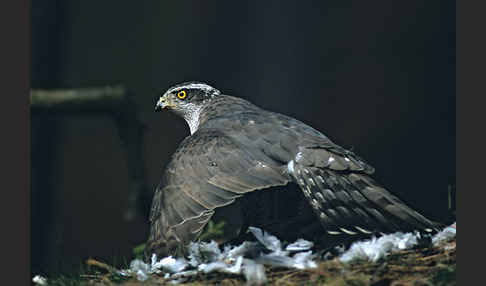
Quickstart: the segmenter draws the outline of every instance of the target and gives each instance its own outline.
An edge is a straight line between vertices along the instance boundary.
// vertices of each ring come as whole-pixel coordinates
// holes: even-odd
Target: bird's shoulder
[[[283,114],[262,109],[244,100],[236,98],[228,98],[224,101],[225,108],[215,108],[221,111],[225,109],[228,111],[218,113],[218,116],[212,116],[203,122],[199,127],[198,131],[191,136],[186,144],[192,141],[200,141],[199,137],[213,137],[224,138],[231,141],[237,147],[252,153],[262,153],[276,161],[285,164],[294,158],[301,148],[312,147],[319,146],[323,148],[330,147],[336,148],[329,138],[322,133],[301,121]]]
[[[236,132],[243,133],[258,131],[264,134],[268,132],[270,128],[284,134],[292,133],[307,137],[319,141],[323,140],[327,141],[329,140],[324,134],[305,123],[292,117],[276,112],[269,111],[259,107],[244,99],[232,96],[224,95],[214,101],[206,107],[201,119],[202,123],[200,126],[210,129],[216,129],[224,131],[232,130],[232,134]]]

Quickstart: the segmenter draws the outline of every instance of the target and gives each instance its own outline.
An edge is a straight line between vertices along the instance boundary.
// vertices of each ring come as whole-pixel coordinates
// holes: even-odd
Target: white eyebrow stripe
[[[176,87],[169,91],[169,92],[173,92],[178,91],[182,89],[198,89],[206,91],[215,91],[220,94],[219,90],[216,89],[206,84],[202,83],[192,83],[182,86],[180,86]]]

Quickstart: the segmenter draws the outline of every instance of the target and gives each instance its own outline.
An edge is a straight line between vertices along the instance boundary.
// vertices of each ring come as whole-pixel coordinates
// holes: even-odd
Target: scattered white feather
[[[189,264],[186,259],[182,258],[175,259],[170,256],[165,258],[164,258],[157,262],[156,263],[152,262],[152,268],[159,269],[163,269],[170,273],[177,273],[182,271],[186,269],[189,265]],[[152,261],[156,261],[156,257],[154,254],[152,257]]]
[[[270,234],[265,231],[255,227],[248,227],[249,230],[261,244],[269,250],[279,253],[282,251],[281,247],[281,243],[279,239],[276,237]]]
[[[355,260],[360,259],[368,260],[374,262],[378,261],[379,259],[383,258],[391,252],[412,248],[419,243],[420,235],[419,233],[405,233],[397,232],[392,234],[384,235],[378,238],[374,237],[370,239],[353,243],[349,249],[340,255],[339,259],[341,262],[348,263]],[[454,224],[444,229],[436,234],[432,237],[432,244],[435,246],[456,236],[456,222]]]
[[[145,264],[142,260],[136,259],[130,263],[130,267],[131,273],[135,274],[137,278],[137,280],[142,281],[144,281],[148,279],[151,271],[150,267],[146,262]]]
[[[121,270],[117,273],[126,276],[134,276],[140,281],[145,281],[154,273],[164,273],[164,277],[171,280],[171,283],[176,284],[183,282],[189,277],[201,273],[209,273],[215,271],[244,275],[249,285],[261,285],[267,281],[264,265],[280,266],[301,269],[314,268],[318,265],[313,261],[314,257],[310,250],[313,246],[312,242],[301,239],[289,245],[283,251],[281,241],[276,237],[258,228],[250,227],[249,231],[256,237],[257,242],[250,242],[246,241],[237,246],[226,246],[222,252],[215,241],[191,243],[188,249],[188,261],[184,258],[175,258],[169,256],[157,261],[156,254],[152,255],[150,265],[138,259],[132,261],[129,269]]]
[[[317,268],[317,264],[314,260],[313,261],[314,255],[311,250],[306,252],[300,252],[294,255],[293,259],[294,263],[293,267],[300,269],[304,269]]]
[[[196,267],[201,264],[222,260],[222,254],[217,243],[214,240],[208,243],[204,242],[196,243],[190,243],[189,248],[189,264],[194,267]]]
[[[293,258],[285,255],[271,253],[269,254],[263,254],[258,257],[254,259],[256,263],[273,266],[275,267],[296,268],[295,265]]]
[[[393,251],[406,249],[415,246],[417,243],[417,234],[396,232],[392,234],[384,235],[378,238],[374,237],[370,239],[356,242],[352,244],[350,248],[339,257],[339,261],[346,263],[359,259],[369,260],[370,261],[375,262],[384,257],[390,252]]]
[[[262,264],[258,264],[254,261],[249,259],[245,259],[244,261],[243,274],[244,275],[247,282],[247,285],[261,285],[266,283],[267,279],[264,266]]]
[[[39,275],[37,275],[32,279],[33,283],[34,283],[38,285],[47,285],[47,279]]]
[[[254,242],[244,241],[243,243],[238,246],[226,246],[224,250],[224,254],[225,252],[227,256],[227,259],[234,259],[240,256],[244,256],[253,257],[257,257],[262,249],[259,244],[258,242]]]
[[[443,242],[445,242],[452,238],[456,236],[456,223],[455,223],[450,226],[446,227],[445,229],[433,236],[432,241],[433,245],[436,246],[440,245]]]
[[[287,245],[286,250],[289,251],[294,252],[305,251],[311,249],[314,245],[314,243],[313,242],[302,239],[298,239],[298,240],[291,244]]]
[[[158,261],[157,257],[154,253],[151,258],[151,264],[146,263],[139,259],[132,260],[130,264],[130,268],[128,269],[118,271],[119,274],[125,276],[130,276],[135,275],[138,281],[144,281],[148,279],[150,275],[156,273],[161,273],[163,269],[166,273],[177,273],[182,271],[188,267],[189,263],[183,258],[179,258],[175,259],[171,256],[166,257]]]
[[[282,243],[278,238],[258,228],[250,227],[249,231],[255,236],[258,242],[250,242],[246,241],[237,246],[226,246],[222,252],[215,241],[193,243],[189,244],[189,252],[188,259],[169,256],[159,260],[153,255],[149,264],[137,259],[132,261],[129,269],[119,271],[119,274],[127,276],[136,276],[138,280],[145,281],[154,273],[163,273],[165,278],[170,280],[174,284],[182,283],[192,276],[202,273],[209,273],[215,271],[244,275],[249,285],[261,285],[267,282],[264,265],[301,269],[317,268],[316,255],[312,253],[313,242],[300,239],[282,249]],[[340,250],[339,261],[346,263],[359,259],[369,260],[375,262],[387,255],[391,252],[410,248],[418,244],[420,236],[418,233],[404,233],[398,232],[353,243],[347,251]],[[451,238],[456,235],[455,223],[432,237],[432,243],[436,245]]]
[[[215,261],[208,264],[201,264],[198,266],[198,270],[203,272],[205,273],[209,273],[215,271],[237,274],[241,273],[241,270],[243,261],[243,257],[239,256],[233,263],[231,260],[219,261]]]

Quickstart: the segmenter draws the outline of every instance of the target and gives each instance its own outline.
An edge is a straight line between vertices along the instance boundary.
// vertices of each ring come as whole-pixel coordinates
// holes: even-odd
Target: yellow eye
[[[185,98],[187,94],[186,95],[186,91],[182,90],[184,91],[180,91],[177,93],[177,97],[180,99],[184,99]]]

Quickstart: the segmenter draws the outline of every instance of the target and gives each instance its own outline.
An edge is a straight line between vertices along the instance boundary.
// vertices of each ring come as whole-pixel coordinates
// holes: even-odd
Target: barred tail
[[[424,232],[433,232],[438,230],[439,224],[431,221],[409,207],[401,200],[380,186],[368,175],[363,173],[344,171],[339,171],[296,165],[293,174],[296,180],[313,209],[320,219],[321,223],[329,234],[347,234],[351,235],[360,234],[385,233],[400,231],[411,231],[416,230]]]

